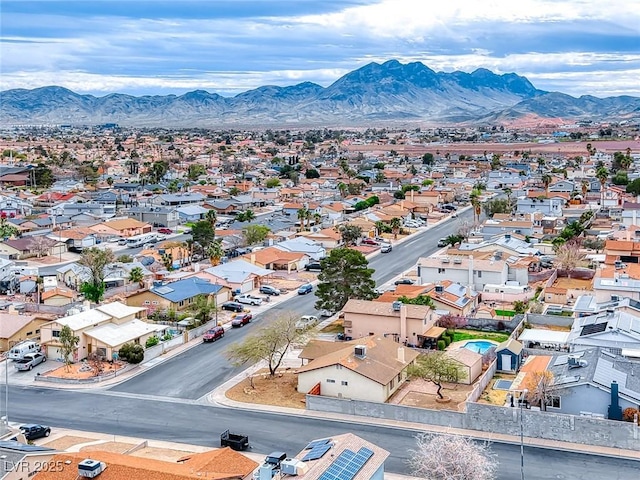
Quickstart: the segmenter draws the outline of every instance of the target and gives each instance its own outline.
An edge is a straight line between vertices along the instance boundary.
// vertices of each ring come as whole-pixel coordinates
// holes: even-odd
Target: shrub
[[[156,346],[160,341],[158,337],[156,336],[152,336],[147,339],[145,345],[146,348],[150,348]]]
[[[162,337],[162,341],[167,341],[172,339],[173,338],[171,334],[168,333],[166,334]]]
[[[437,345],[437,349],[440,350],[444,350],[446,348],[446,344],[444,340],[438,340]]]
[[[503,321],[498,321],[497,324],[497,330],[500,331],[504,331],[506,329]]]
[[[451,342],[451,337],[444,335],[441,338],[441,340],[445,342],[445,346],[449,346]]]
[[[141,362],[144,358],[144,349],[141,345],[137,344],[128,343],[123,345],[120,349],[118,353],[119,357],[129,363],[136,364]]]

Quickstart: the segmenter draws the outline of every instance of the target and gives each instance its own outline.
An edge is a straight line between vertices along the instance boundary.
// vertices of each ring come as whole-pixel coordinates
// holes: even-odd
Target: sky
[[[0,90],[59,85],[77,92],[101,96],[115,92],[137,95],[180,94],[198,89],[229,96],[263,85],[285,86],[310,81],[326,87],[345,74],[367,64],[395,59],[403,63],[419,61],[436,71],[471,71],[483,67],[498,73],[514,72],[527,77],[537,88],[580,96],[640,95],[640,0],[484,0],[212,0],[208,1],[104,0],[66,1],[0,0]]]

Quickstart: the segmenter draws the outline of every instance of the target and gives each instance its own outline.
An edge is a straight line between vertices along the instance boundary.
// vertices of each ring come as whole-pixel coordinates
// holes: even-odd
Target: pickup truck
[[[263,299],[260,297],[255,296],[248,294],[243,294],[235,297],[235,301],[240,303],[258,306],[262,304]]]
[[[228,429],[221,434],[220,439],[220,443],[221,447],[229,447],[234,450],[239,451],[243,451],[249,449],[249,441],[248,436],[244,435],[236,434],[232,434]]]

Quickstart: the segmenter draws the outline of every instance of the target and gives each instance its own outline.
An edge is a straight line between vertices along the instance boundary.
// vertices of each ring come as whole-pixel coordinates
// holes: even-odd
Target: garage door
[[[55,360],[62,360],[62,355],[60,349],[60,347],[51,346],[47,346],[46,351],[46,355],[48,359]]]

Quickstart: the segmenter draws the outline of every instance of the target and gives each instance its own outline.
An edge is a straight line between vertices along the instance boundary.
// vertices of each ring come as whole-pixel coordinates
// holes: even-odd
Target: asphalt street
[[[257,315],[252,323],[242,328],[228,331],[223,340],[210,344],[202,344],[188,350],[112,388],[115,391],[196,400],[241,372],[245,367],[233,367],[225,356],[224,352],[230,343],[240,341],[263,322],[284,312],[293,312],[297,315],[317,314],[314,305],[316,301],[315,295],[309,294],[295,296],[270,308],[266,313]],[[471,217],[473,213],[469,210],[460,214],[458,218],[449,220],[422,232],[397,245],[391,253],[378,255],[370,260],[370,265],[375,271],[374,278],[378,285],[384,284],[413,266],[420,257],[426,256],[437,250],[437,243],[440,238],[457,232],[462,221]]]
[[[15,422],[40,422],[50,426],[138,437],[149,439],[181,442],[213,447],[219,447],[219,434],[228,428],[233,432],[248,435],[254,453],[266,453],[277,450],[284,451],[291,455],[300,451],[309,440],[350,432],[360,436],[392,452],[386,463],[386,470],[393,473],[408,474],[407,459],[410,451],[415,445],[414,436],[416,432],[405,429],[332,420],[186,403],[182,401],[163,401],[151,398],[133,398],[106,391],[77,391],[36,388],[12,387],[10,391],[10,421]],[[588,479],[633,480],[637,479],[640,462],[527,447],[525,451],[525,466],[526,480],[584,480]],[[492,449],[498,459],[499,480],[512,480],[520,477],[520,446],[494,443]]]

